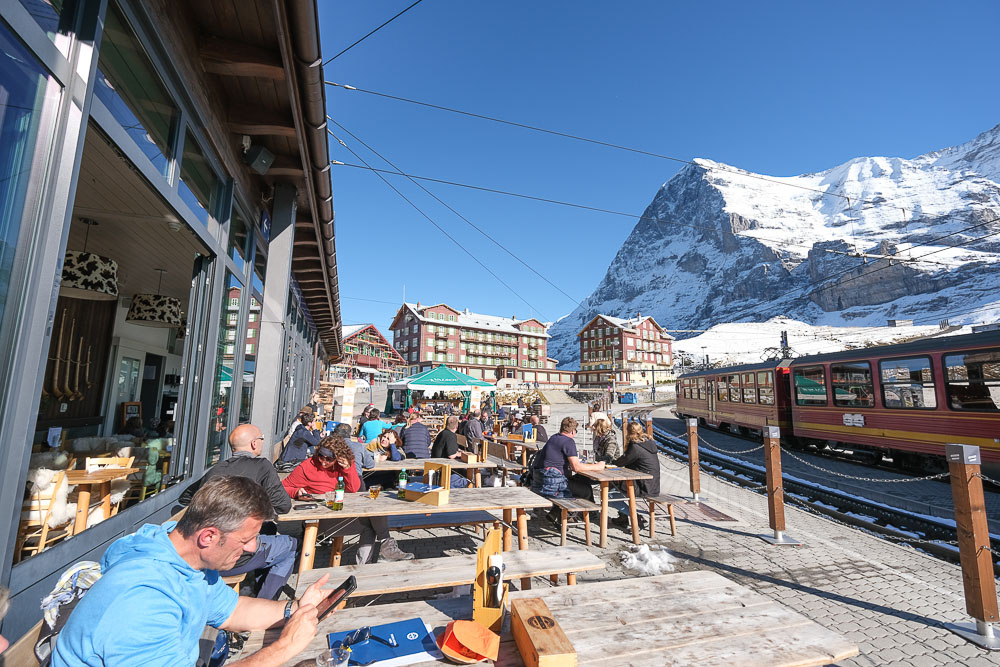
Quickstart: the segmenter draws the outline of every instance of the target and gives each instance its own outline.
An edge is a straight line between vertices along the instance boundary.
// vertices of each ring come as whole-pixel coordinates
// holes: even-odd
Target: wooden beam
[[[282,64],[280,53],[271,51],[240,42],[226,40],[214,37],[204,37],[199,40],[199,52],[204,72],[228,76],[245,77],[252,77],[281,80],[287,76]]]
[[[277,155],[267,173],[272,176],[280,176],[303,177],[304,173],[301,162],[297,158],[284,155]]]
[[[231,131],[237,134],[256,136],[272,136],[295,137],[295,128],[290,118],[279,114],[269,113],[263,113],[257,116],[252,117],[239,114],[230,114],[229,125]]]

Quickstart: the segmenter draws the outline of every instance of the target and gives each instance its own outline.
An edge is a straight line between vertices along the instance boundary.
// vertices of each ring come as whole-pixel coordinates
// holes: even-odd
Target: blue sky
[[[912,156],[965,141],[1000,122],[995,31],[1000,22],[1000,3],[992,2],[601,2],[426,0],[325,67],[327,80],[684,158],[705,157],[766,174],[787,175],[823,170],[859,155]],[[344,323],[374,322],[384,332],[404,295],[409,301],[440,302],[485,313],[554,320],[577,305],[402,177],[386,178],[511,287],[503,286],[368,170],[333,167],[339,277]],[[361,93],[327,88],[327,110],[334,119],[408,173],[639,214],[677,169],[676,163],[500,125]],[[630,219],[434,184],[424,186],[572,297],[582,300],[594,289],[635,222]],[[328,58],[410,4],[411,0],[320,2],[324,58]],[[345,142],[375,167],[390,167],[332,125]],[[331,157],[351,164],[359,161],[331,139]]]

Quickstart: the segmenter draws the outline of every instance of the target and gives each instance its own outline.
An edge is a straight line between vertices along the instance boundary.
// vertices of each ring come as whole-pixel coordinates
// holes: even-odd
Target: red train
[[[844,448],[879,461],[887,453],[899,467],[924,470],[944,467],[944,444],[951,443],[980,445],[984,462],[1000,463],[1000,332],[990,332],[930,339],[756,364],[713,369],[682,375],[677,382],[677,416],[698,418],[700,423],[758,436],[763,426],[777,425],[790,445]]]

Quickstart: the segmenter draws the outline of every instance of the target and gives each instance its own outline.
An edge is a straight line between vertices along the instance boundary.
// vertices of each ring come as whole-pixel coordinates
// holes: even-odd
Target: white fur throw
[[[58,488],[54,490],[51,508],[51,514],[48,522],[49,528],[56,528],[63,525],[72,520],[76,512],[76,504],[67,502],[68,495],[75,487],[69,485],[63,476]],[[31,495],[38,493],[48,495],[52,490],[53,483],[58,471],[44,468],[29,470],[28,480],[31,484]],[[34,522],[41,522],[44,518],[44,512],[39,508],[32,508],[22,512],[22,518]]]

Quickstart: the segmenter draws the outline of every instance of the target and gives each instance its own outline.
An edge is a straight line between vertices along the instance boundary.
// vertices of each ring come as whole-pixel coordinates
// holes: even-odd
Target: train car
[[[879,459],[887,452],[900,467],[928,470],[944,467],[944,444],[951,443],[979,445],[984,462],[1000,463],[1000,331],[945,337],[797,358],[790,363],[791,409],[794,436],[801,443],[825,447],[841,443]]]
[[[683,418],[698,418],[701,424],[726,429],[746,435],[760,436],[765,426],[777,426],[791,430],[791,410],[788,375],[789,360],[782,360],[701,371],[682,375],[677,381],[676,388],[677,406],[674,413]]]

